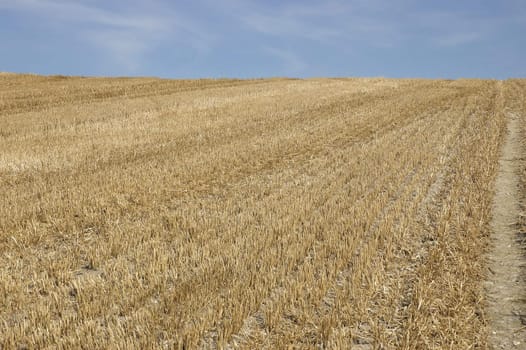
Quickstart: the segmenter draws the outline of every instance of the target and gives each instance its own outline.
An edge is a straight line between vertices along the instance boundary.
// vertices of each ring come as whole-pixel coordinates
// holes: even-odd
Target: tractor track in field
[[[523,253],[519,239],[518,221],[520,216],[520,193],[519,189],[521,162],[524,162],[524,150],[521,145],[520,115],[508,113],[508,130],[499,163],[499,170],[495,185],[495,195],[493,205],[493,217],[491,223],[492,235],[492,245],[489,257],[489,275],[487,283],[488,299],[488,314],[490,329],[489,341],[492,349],[526,349],[526,286],[523,277],[525,263]]]

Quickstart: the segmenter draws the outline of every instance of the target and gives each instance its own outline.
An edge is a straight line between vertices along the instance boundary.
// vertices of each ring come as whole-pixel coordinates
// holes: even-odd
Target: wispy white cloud
[[[483,15],[473,12],[427,10],[412,12],[408,15],[408,21],[414,28],[421,29],[424,34],[415,34],[419,39],[427,39],[427,44],[440,48],[453,47],[493,41],[495,37],[501,36],[503,32],[511,25],[521,23],[525,17],[520,14],[508,15],[505,16],[497,14],[491,15]]]
[[[8,1],[0,1],[0,8],[31,12],[40,16],[62,21],[66,22],[87,23],[92,23],[110,27],[151,32],[166,30],[169,25],[166,19],[154,15],[136,14],[130,13],[126,14],[122,13],[112,12],[95,7],[89,6],[89,1],[85,4],[80,2],[74,3],[57,0],[17,0],[16,2]]]
[[[283,7],[279,9],[285,16],[316,17],[337,16],[343,13],[348,13],[356,7],[351,1],[347,2],[335,1],[322,1],[324,2],[312,3],[307,2],[293,3],[288,3],[284,2]]]
[[[12,1],[0,0],[0,8],[29,13],[63,25],[69,30],[110,57],[114,62],[132,71],[138,68],[144,55],[155,48],[163,41],[173,41],[199,51],[205,51],[210,45],[212,38],[203,27],[196,24],[191,20],[177,15],[173,8],[151,11],[128,10],[125,2],[123,8],[111,11],[98,6],[92,1],[68,2],[60,0],[22,0]]]
[[[447,47],[451,47],[473,43],[479,41],[483,39],[483,34],[480,32],[461,32],[457,33],[453,33],[442,35],[440,35],[433,39],[434,43],[440,46]]]
[[[310,25],[298,18],[279,16],[256,14],[248,14],[242,18],[243,23],[251,29],[260,33],[284,37],[297,37],[317,41],[321,41],[340,36],[342,34],[339,30],[335,28]]]
[[[264,53],[278,59],[280,63],[289,75],[291,73],[294,74],[300,73],[308,68],[308,64],[303,61],[299,56],[292,51],[274,47],[264,47],[263,50]]]
[[[269,36],[279,40],[300,39],[339,47],[356,42],[365,42],[370,46],[385,47],[393,45],[400,37],[397,26],[387,18],[386,14],[393,10],[388,2],[377,0],[366,1],[362,0],[353,0],[345,1],[337,0],[317,1],[285,2],[269,5],[265,3],[256,1],[224,0],[219,4],[208,0],[198,0],[219,11],[222,11],[249,31]],[[377,2],[382,2],[385,6],[380,6]],[[409,0],[401,0],[405,2]]]
[[[277,7],[265,9],[255,6],[251,8],[246,8],[240,17],[246,26],[256,31],[271,35],[288,37],[292,36],[306,39],[314,41],[325,41],[340,38],[345,34],[345,29],[341,24],[341,18],[343,14],[351,15],[353,7],[348,2],[344,3],[337,1],[325,1],[316,3],[308,2],[284,3]]]
[[[474,11],[469,11],[470,4],[461,5],[466,9],[464,12],[453,9],[449,12],[439,9],[447,6],[424,5],[416,0],[338,0],[289,2],[287,1],[269,4],[262,1],[246,0],[224,0],[220,2],[209,0],[197,0],[229,15],[249,31],[272,37],[280,41],[302,39],[344,48],[355,45],[363,47],[390,48],[400,47],[406,44],[413,45],[417,42],[439,48],[456,46],[479,42],[501,29],[502,25],[510,21],[520,21],[524,16],[500,18],[496,15],[492,15],[490,20],[475,10],[485,6],[472,4]]]
[[[37,27],[42,29],[38,44],[44,47],[48,32],[50,38],[59,37],[84,44],[94,55],[93,63],[82,57],[79,70],[88,69],[121,74],[165,71],[178,74],[199,76],[210,70],[222,75],[224,71],[249,70],[282,71],[306,74],[324,69],[328,72],[348,72],[340,66],[355,67],[361,65],[374,68],[363,71],[369,74],[397,65],[403,73],[408,70],[406,61],[395,63],[392,58],[408,57],[416,48],[419,57],[449,57],[450,61],[464,60],[451,49],[467,47],[472,52],[486,52],[476,56],[486,59],[494,44],[505,43],[507,47],[522,53],[522,28],[526,28],[526,7],[523,0],[507,0],[500,2],[481,2],[476,0],[428,2],[413,0],[297,0],[291,1],[239,0],[201,0],[183,1],[161,0],[0,0],[0,12],[8,19],[25,21],[34,19]],[[16,36],[31,42],[33,25]],[[3,39],[15,47],[23,47],[10,32]],[[70,42],[53,43],[53,46],[67,51]],[[264,55],[267,59],[262,67],[257,55]],[[10,26],[12,22],[8,20],[0,24],[0,29]],[[70,57],[78,57],[83,51],[71,53]],[[147,64],[148,59],[154,60],[158,65]]]
[[[145,39],[138,39],[137,34],[130,31],[114,29],[116,30],[93,30],[84,32],[85,39],[96,47],[100,48],[110,55],[113,60],[117,63],[124,66],[125,70],[131,72],[137,71],[140,67],[141,56],[152,48],[152,44]]]

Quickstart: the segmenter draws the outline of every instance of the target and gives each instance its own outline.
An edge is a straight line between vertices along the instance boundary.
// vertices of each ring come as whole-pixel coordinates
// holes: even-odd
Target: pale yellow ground
[[[15,348],[187,348],[385,348],[389,349],[486,348],[489,334],[483,284],[494,187],[509,111],[525,116],[524,97],[526,82],[518,80],[503,82],[476,80],[449,81],[360,79],[170,81],[154,79],[105,79],[0,75],[0,348]]]

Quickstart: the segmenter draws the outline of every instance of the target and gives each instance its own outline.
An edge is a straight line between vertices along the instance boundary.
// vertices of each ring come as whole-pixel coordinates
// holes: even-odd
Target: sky
[[[505,79],[511,77],[526,77],[526,0],[244,0],[0,0],[0,71],[91,76],[155,76],[167,78],[251,78],[285,76],[290,77],[359,77],[484,78]]]

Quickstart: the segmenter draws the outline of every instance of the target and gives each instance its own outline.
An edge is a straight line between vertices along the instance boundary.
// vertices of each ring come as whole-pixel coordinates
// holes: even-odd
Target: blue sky
[[[279,76],[302,77],[337,76],[343,77],[360,76],[447,78],[471,77],[490,78],[526,77],[526,0],[328,0],[324,1],[300,0],[117,0],[113,1],[91,0],[0,0],[0,71],[27,72],[43,74],[153,76],[173,78],[224,77],[262,77]]]

